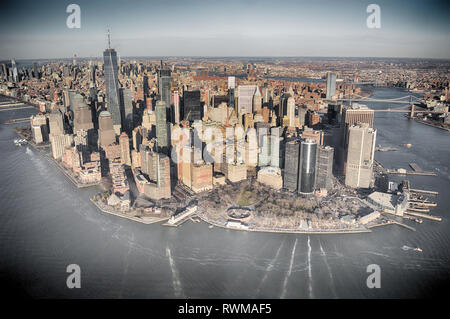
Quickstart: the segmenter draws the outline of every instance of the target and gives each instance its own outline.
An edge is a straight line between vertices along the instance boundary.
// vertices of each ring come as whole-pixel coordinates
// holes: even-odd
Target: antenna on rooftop
[[[110,29],[107,30],[108,42],[108,49],[111,49],[110,40]]]

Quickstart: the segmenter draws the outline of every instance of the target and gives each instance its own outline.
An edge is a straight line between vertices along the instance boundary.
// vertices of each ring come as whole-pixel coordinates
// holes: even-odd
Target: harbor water
[[[0,112],[1,195],[0,202],[0,281],[24,295],[40,298],[298,298],[407,298],[437,296],[450,280],[450,132],[408,120],[402,113],[376,113],[374,126],[378,130],[376,143],[386,147],[396,147],[398,151],[376,152],[376,159],[389,169],[408,168],[408,163],[417,163],[423,170],[436,172],[438,176],[408,176],[413,188],[439,191],[435,199],[438,205],[431,213],[443,217],[442,222],[425,220],[420,225],[408,220],[403,222],[416,228],[416,233],[396,225],[375,228],[372,233],[341,235],[305,235],[262,233],[253,233],[223,229],[189,221],[177,228],[163,227],[159,224],[146,225],[100,212],[88,199],[100,189],[96,188],[77,189],[54,164],[29,146],[16,147],[12,141],[17,138],[12,125],[4,124],[8,119],[28,117],[35,110],[25,109]],[[69,289],[66,284],[67,274],[66,269],[69,264],[78,264],[81,270],[81,289]],[[378,264],[381,270],[381,288],[369,289],[366,284],[369,264]],[[382,99],[395,98],[407,95],[405,91],[389,88],[373,88],[373,97]],[[392,107],[386,103],[365,103],[370,107],[381,109]],[[396,180],[401,180],[402,176],[392,176]],[[424,252],[414,251],[419,246]]]

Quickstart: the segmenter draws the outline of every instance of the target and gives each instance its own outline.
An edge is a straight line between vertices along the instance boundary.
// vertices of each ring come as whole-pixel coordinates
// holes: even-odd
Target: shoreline
[[[347,230],[343,229],[331,230],[329,229],[320,231],[320,230],[305,231],[301,230],[297,231],[293,229],[288,229],[284,230],[282,229],[276,230],[272,230],[257,228],[252,228],[244,229],[229,227],[219,224],[213,221],[209,220],[203,216],[199,214],[195,215],[207,224],[225,229],[241,231],[253,232],[272,233],[295,234],[318,234],[316,235],[323,234],[329,235],[336,234],[353,234],[368,233],[373,232],[368,228],[360,228],[353,230]],[[378,226],[385,226],[382,224]]]
[[[48,145],[38,145],[36,144],[32,141],[27,139],[27,137],[19,132],[16,127],[14,130],[16,134],[23,138],[27,140],[27,145],[29,145],[34,149],[44,156],[46,159],[55,164],[66,177],[78,188],[85,188],[95,186],[97,186],[101,184],[101,182],[91,183],[88,184],[79,182],[76,178],[75,176],[74,176],[56,160],[43,150],[52,146]]]
[[[158,223],[169,219],[171,217],[165,218],[153,218],[156,220],[151,220],[147,221],[141,218],[134,216],[129,216],[125,214],[113,210],[109,210],[106,208],[102,207],[103,205],[94,200],[91,196],[90,200],[101,212],[119,217],[120,217],[134,221],[140,223],[147,225]]]

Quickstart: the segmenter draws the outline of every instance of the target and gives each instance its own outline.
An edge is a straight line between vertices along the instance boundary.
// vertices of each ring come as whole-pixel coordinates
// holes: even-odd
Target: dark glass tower
[[[300,139],[296,138],[286,142],[285,148],[285,157],[284,180],[284,188],[285,188],[293,192],[297,190],[298,175],[299,163],[300,143]]]
[[[201,120],[202,118],[202,110],[200,98],[200,93],[199,89],[194,91],[184,91],[183,96],[183,119],[189,121]]]
[[[109,48],[104,51],[103,55],[104,59],[104,74],[106,91],[106,95],[107,107],[112,116],[114,129],[117,135],[121,134],[120,133],[121,125],[120,102],[118,76],[117,52],[113,49]]]
[[[315,182],[316,176],[315,172],[316,168],[317,144],[314,140],[307,139],[301,142],[300,155],[300,165],[298,173],[299,174],[298,181],[298,193],[306,195],[314,193],[315,187]]]

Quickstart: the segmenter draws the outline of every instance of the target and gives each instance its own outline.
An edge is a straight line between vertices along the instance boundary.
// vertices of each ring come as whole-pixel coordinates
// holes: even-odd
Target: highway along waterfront
[[[188,221],[178,228],[163,227],[159,224],[146,225],[100,212],[88,199],[101,190],[97,187],[77,189],[53,163],[29,146],[17,146],[12,142],[17,136],[13,129],[16,124],[5,125],[9,119],[26,118],[37,111],[30,109],[17,109],[0,113],[1,194],[0,201],[0,272],[2,279],[26,289],[22,292],[33,297],[104,298],[162,298],[166,297],[215,298],[365,298],[433,297],[433,292],[447,284],[450,277],[450,170],[450,132],[409,120],[399,113],[376,113],[374,126],[377,130],[377,145],[399,149],[394,152],[376,152],[376,160],[389,169],[406,168],[411,163],[417,163],[424,171],[435,172],[437,176],[408,176],[413,188],[439,191],[432,214],[443,217],[442,222],[426,220],[413,231],[394,225],[375,228],[372,233],[344,235],[308,235],[242,232],[215,227],[211,229],[207,224]],[[67,289],[66,266],[77,263],[81,269],[81,289]],[[366,284],[367,268],[372,263],[381,267],[381,289],[369,289]],[[410,94],[400,89],[372,87],[374,98],[388,99]],[[390,107],[387,103],[367,103],[368,107],[383,109]],[[392,175],[392,179],[400,181],[402,176]],[[420,247],[422,252],[404,247]],[[414,222],[404,222],[414,226]]]

